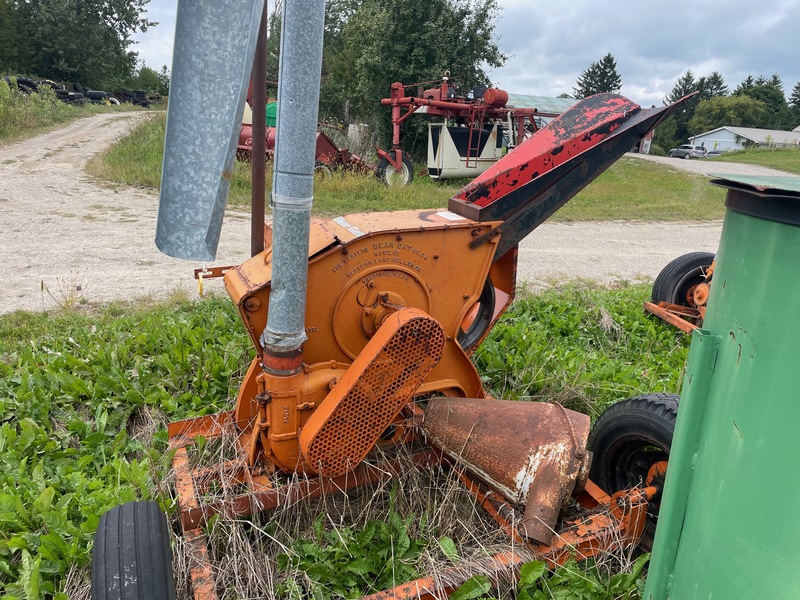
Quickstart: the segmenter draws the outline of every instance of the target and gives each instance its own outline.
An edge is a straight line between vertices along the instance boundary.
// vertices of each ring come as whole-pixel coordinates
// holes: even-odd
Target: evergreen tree
[[[748,74],[744,81],[739,84],[734,91],[734,95],[739,95],[743,93],[746,89],[751,89],[756,86],[756,82],[752,75]],[[764,79],[761,76],[760,79]]]
[[[784,92],[783,82],[780,76],[776,73],[777,74],[773,74],[767,83],[777,88],[782,92]]]
[[[620,91],[622,83],[621,78],[617,70],[616,62],[612,54],[609,52],[598,61],[591,63],[589,67],[581,73],[577,80],[575,89],[573,89],[575,98],[582,99],[597,93],[608,92],[617,93]]]
[[[722,76],[718,71],[714,71],[709,75],[705,77],[701,77],[698,85],[698,89],[702,100],[707,100],[714,97],[723,96],[727,96],[729,92],[728,88],[725,84]]]
[[[796,127],[800,122],[800,80],[795,85],[792,91],[789,102],[790,107],[792,111],[793,122],[792,123],[792,128]]]
[[[689,122],[693,115],[699,99],[694,97],[683,104],[681,108],[656,129],[654,136],[654,142],[665,150],[668,150],[682,144],[686,143],[689,135]],[[699,91],[699,87],[703,78],[696,80],[691,70],[687,70],[677,81],[665,100],[665,104],[671,104],[692,93]]]
[[[783,130],[790,127],[793,120],[791,111],[786,101],[783,91],[779,88],[769,83],[754,86],[750,88],[743,90],[740,95],[748,96],[765,104],[767,108],[767,113],[761,120],[757,127],[769,129]]]
[[[677,81],[672,90],[666,97],[666,104],[670,104],[691,93],[698,91],[698,83],[695,79],[691,70],[687,70]]]

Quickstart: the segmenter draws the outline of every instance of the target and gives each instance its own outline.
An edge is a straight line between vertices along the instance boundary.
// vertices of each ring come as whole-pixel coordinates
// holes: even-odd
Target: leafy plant
[[[365,594],[389,588],[418,577],[416,562],[428,542],[424,539],[413,539],[410,532],[413,515],[403,518],[391,508],[385,521],[370,520],[361,531],[355,531],[349,527],[333,528],[325,531],[325,515],[320,515],[314,523],[315,541],[298,540],[294,543],[291,554],[281,554],[278,558],[279,568],[285,572],[302,571],[307,579],[307,587],[304,591],[294,580],[283,584],[281,593],[290,598],[359,598]]]
[[[678,390],[683,368],[688,352],[688,338],[681,333],[646,314],[641,307],[649,292],[649,286],[629,286],[616,290],[595,286],[572,284],[538,295],[521,295],[477,351],[475,356],[478,369],[492,393],[498,397],[525,399],[555,399],[577,410],[597,416],[608,404],[620,399],[645,392]]]
[[[153,472],[164,472],[165,433],[146,434],[161,429],[167,420],[222,410],[228,395],[231,374],[240,368],[246,343],[230,303],[219,299],[200,303],[185,303],[143,311],[130,306],[112,305],[98,313],[67,311],[55,315],[15,313],[0,318],[0,510],[0,589],[11,595],[34,598],[55,596],[71,567],[88,565],[92,538],[101,514],[116,504],[153,495]]]
[[[227,299],[209,297],[199,302],[174,301],[156,305],[112,304],[98,309],[83,305],[53,313],[18,312],[0,316],[0,590],[9,597],[60,598],[86,582],[93,535],[101,513],[128,500],[158,498],[158,483],[169,470],[165,426],[171,420],[218,412],[229,407],[238,375],[251,359],[249,344],[234,307]],[[676,390],[686,353],[685,336],[641,311],[648,286],[633,286],[615,290],[575,285],[533,296],[523,295],[493,331],[475,357],[488,387],[496,394],[523,399],[555,398],[594,414],[611,401],[645,391]],[[416,507],[400,512],[396,506],[387,519],[372,521],[359,529],[342,527],[325,530],[321,519],[311,533],[291,536],[285,543],[285,594],[354,594],[398,584],[416,576],[422,565],[421,553],[454,563],[465,553],[452,528],[444,532],[410,516]],[[432,521],[442,518],[442,510],[422,505]],[[561,580],[550,577],[548,585],[554,586]],[[325,580],[326,571],[340,579]]]
[[[541,561],[531,561],[521,566],[516,591],[516,600],[638,600],[642,597],[644,586],[644,569],[650,557],[648,553],[637,558],[629,570],[611,575],[606,571],[600,569],[590,561],[580,565],[572,558],[548,576],[547,565]],[[476,575],[467,580],[450,596],[450,600],[490,600],[488,594],[492,587],[490,580],[484,575]]]

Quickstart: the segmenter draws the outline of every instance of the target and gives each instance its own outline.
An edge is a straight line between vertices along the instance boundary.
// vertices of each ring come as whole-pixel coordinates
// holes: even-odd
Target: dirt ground
[[[180,287],[196,295],[193,269],[202,265],[161,255],[154,244],[158,197],[155,193],[134,188],[110,188],[94,181],[83,171],[88,158],[123,136],[145,115],[141,113],[112,113],[79,120],[62,129],[0,147],[0,258],[4,267],[0,283],[0,314],[20,309],[44,310],[78,301],[99,302],[143,296],[163,297]],[[544,224],[520,244],[519,280],[534,290],[566,279],[581,278],[603,281],[652,279],[667,262],[685,252],[699,250],[716,251],[722,223],[664,223],[612,222],[606,223]],[[247,258],[249,247],[249,223],[247,214],[227,213],[216,261],[217,265],[234,264]],[[718,173],[734,164],[661,159],[678,168],[696,168],[707,163]],[[222,291],[221,280],[206,282],[207,289]]]

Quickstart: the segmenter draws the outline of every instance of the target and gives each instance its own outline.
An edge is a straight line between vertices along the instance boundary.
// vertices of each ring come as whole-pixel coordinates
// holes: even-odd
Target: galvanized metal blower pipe
[[[310,0],[302,2],[284,2],[280,55],[276,144],[272,199],[273,217],[272,257],[273,261],[270,301],[267,325],[261,337],[266,354],[284,357],[299,352],[306,337],[304,324],[308,263],[308,252],[312,197],[325,9],[324,0]]]

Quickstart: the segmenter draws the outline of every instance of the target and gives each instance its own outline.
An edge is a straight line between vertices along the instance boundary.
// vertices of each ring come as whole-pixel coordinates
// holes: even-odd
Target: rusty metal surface
[[[200,503],[196,495],[194,502],[181,500],[181,519],[185,531],[205,524],[213,515],[221,514],[231,518],[251,514],[255,512],[272,510],[280,506],[289,506],[303,500],[328,495],[341,493],[347,490],[383,482],[400,473],[407,463],[395,461],[387,461],[374,465],[363,464],[345,475],[337,477],[315,477],[279,486],[268,487],[261,485],[256,489],[229,498]],[[439,456],[434,450],[421,450],[411,459],[420,466],[438,464]]]
[[[456,460],[477,477],[488,483],[514,505],[527,507],[520,531],[523,535],[546,543],[551,539],[562,504],[574,488],[579,474],[585,471],[589,455],[585,450],[590,428],[589,416],[565,409],[557,404],[480,399],[433,398],[428,402],[422,427],[426,440]]]
[[[201,436],[207,438],[214,438],[232,432],[232,411],[223,412],[169,423],[168,428],[169,448],[178,448],[194,442],[194,438]]]
[[[503,220],[503,224],[473,241],[474,246],[502,234],[497,256],[516,244],[548,218],[672,112],[681,106],[685,98],[667,107],[643,110],[630,100],[613,94],[599,94],[582,101],[560,116],[457,193],[449,202],[449,210],[476,221]]]
[[[343,475],[360,463],[441,358],[444,349],[445,337],[442,327],[431,317],[416,309],[403,308],[387,315],[377,333],[364,348],[341,379],[310,418],[299,437],[300,446],[306,462],[312,470],[327,476]]]
[[[648,500],[657,492],[656,488],[623,490],[611,497],[589,480],[584,491],[578,498],[581,509],[576,515],[564,518],[549,545],[526,543],[527,548],[536,559],[545,561],[551,569],[573,558],[583,560],[624,547],[634,547],[640,540],[646,524]],[[524,540],[517,531],[518,516],[511,506],[495,492],[482,483],[472,479],[466,472],[461,471],[457,474],[468,490],[516,544],[525,544]]]
[[[216,592],[215,581],[207,547],[207,537],[200,528],[184,531],[184,536],[189,563],[190,576],[194,600],[217,600],[218,596]]]
[[[235,268],[235,266],[232,265],[228,266],[205,267],[194,269],[194,278],[197,279],[201,278],[206,279],[222,277],[231,269]],[[263,234],[263,227],[262,232]]]
[[[696,309],[664,302],[660,302],[657,304],[650,302],[645,302],[643,306],[645,310],[657,316],[668,323],[687,333],[692,333],[698,326],[686,319],[702,319],[700,312]]]
[[[363,596],[360,600],[438,600],[447,598],[471,576],[466,569],[452,568],[444,570],[436,579],[432,577],[424,577],[371,595]],[[477,560],[472,563],[473,570],[480,573],[489,574],[492,579],[496,580],[501,578],[517,579],[517,569],[530,558],[526,554],[510,550]]]

